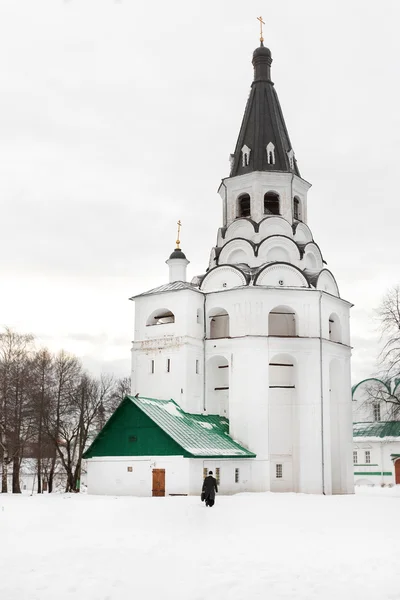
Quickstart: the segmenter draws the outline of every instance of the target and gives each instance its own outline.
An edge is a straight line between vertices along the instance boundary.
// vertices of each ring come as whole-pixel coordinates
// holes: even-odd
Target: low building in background
[[[399,411],[400,405],[397,401],[400,390],[400,380],[396,379],[386,381],[376,378],[369,378],[358,383],[352,388],[353,400],[353,461],[355,485],[400,485],[400,416]]]

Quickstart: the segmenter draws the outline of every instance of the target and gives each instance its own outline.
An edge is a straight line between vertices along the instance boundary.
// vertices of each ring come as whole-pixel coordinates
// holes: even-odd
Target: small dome
[[[271,52],[269,48],[265,47],[262,45],[260,45],[253,53],[253,61],[255,58],[262,57],[271,57]]]
[[[172,253],[169,258],[170,259],[186,259],[186,257],[182,250],[178,248],[176,248]]]

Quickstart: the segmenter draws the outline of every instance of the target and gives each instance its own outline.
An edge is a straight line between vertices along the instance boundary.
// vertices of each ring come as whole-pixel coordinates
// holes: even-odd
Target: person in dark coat
[[[218,493],[217,481],[213,476],[213,472],[210,470],[208,475],[204,480],[202,490],[203,494],[204,492],[204,497],[206,506],[212,507],[215,502],[215,493]]]

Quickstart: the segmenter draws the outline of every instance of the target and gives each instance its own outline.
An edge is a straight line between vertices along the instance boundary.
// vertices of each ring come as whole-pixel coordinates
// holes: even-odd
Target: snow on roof
[[[179,281],[178,281],[162,285],[142,293],[134,296],[129,299],[132,300],[144,296],[162,293],[174,291],[186,290],[190,290],[194,291],[199,292],[198,287],[187,282]]]
[[[382,441],[382,437],[387,441],[397,441],[400,436],[400,421],[387,421],[385,422],[361,422],[353,423],[353,437],[357,438],[357,441],[363,441],[367,440],[372,441]]]
[[[252,458],[256,455],[229,437],[229,421],[225,418],[218,415],[202,415],[185,413],[174,400],[161,400],[150,398],[127,396],[132,402],[189,454],[195,457],[217,457]]]

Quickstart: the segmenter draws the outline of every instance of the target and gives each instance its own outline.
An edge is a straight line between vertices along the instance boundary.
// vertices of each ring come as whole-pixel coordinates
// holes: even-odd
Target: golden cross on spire
[[[179,219],[177,223],[178,227],[177,237],[176,244],[176,248],[179,249],[180,249],[180,232],[182,224],[180,220]]]
[[[262,18],[262,16],[258,17],[257,18],[257,19],[260,23],[260,42],[262,43],[264,42],[263,33],[263,25],[265,25],[265,23]]]

